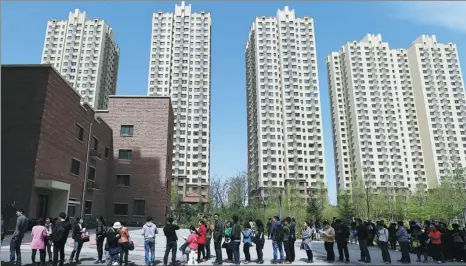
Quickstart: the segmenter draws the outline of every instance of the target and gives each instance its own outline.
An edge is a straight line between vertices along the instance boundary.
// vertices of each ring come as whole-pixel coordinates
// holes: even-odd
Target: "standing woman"
[[[226,249],[227,257],[228,258],[227,261],[229,263],[233,263],[233,248],[232,244],[231,237],[232,226],[230,221],[227,221],[225,224],[225,239],[223,244],[222,247]]]
[[[40,258],[41,265],[45,265],[46,253],[45,249],[46,245],[45,243],[46,241],[47,232],[46,230],[44,221],[42,219],[38,219],[36,224],[32,229],[31,235],[32,237],[31,247],[32,251],[32,257],[31,255],[33,265],[36,265],[35,260],[37,250],[39,250]]]
[[[48,254],[49,259],[49,263],[50,265],[53,261],[52,244],[52,238],[51,240],[53,224],[52,225],[52,220],[49,216],[45,221],[45,227],[47,234],[45,243],[46,245],[46,250]]]
[[[205,246],[207,242],[207,229],[205,225],[205,221],[201,219],[199,222],[199,226],[200,224],[198,231],[199,236],[198,241],[198,262],[206,262],[206,253]],[[201,251],[203,259],[201,261]]]
[[[256,246],[257,258],[258,256],[257,262],[258,264],[262,264],[264,263],[263,258],[263,250],[265,242],[264,230],[264,226],[261,220],[259,219],[255,222],[257,229],[255,232],[254,238],[254,242]]]
[[[311,222],[305,222],[304,224],[304,228],[302,232],[302,240],[301,249],[305,250],[307,255],[308,261],[308,263],[313,263],[312,241],[313,231],[314,231],[312,227]]]
[[[74,226],[73,227],[72,237],[74,240],[74,248],[71,254],[69,262],[72,264],[76,255],[76,259],[75,262],[79,264],[79,256],[83,245],[82,236],[86,229],[83,224],[83,219],[79,217],[78,217]]]
[[[245,257],[244,265],[245,264],[251,263],[250,248],[252,245],[252,240],[253,232],[251,228],[251,224],[250,222],[246,222],[244,226],[244,230],[242,231],[243,239],[243,250]]]
[[[125,222],[121,222],[122,226],[120,230],[120,234],[119,245],[121,250],[120,255],[120,265],[123,265],[123,258],[124,260],[124,265],[126,266],[128,265],[129,245],[129,241],[130,237],[128,229]]]

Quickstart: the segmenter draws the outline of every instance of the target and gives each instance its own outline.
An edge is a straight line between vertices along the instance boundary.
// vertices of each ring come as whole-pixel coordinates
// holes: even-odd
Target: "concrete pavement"
[[[141,234],[142,229],[130,229],[130,234],[132,239],[135,244],[135,250],[130,252],[129,259],[132,265],[144,265],[144,247],[143,238]],[[97,252],[95,244],[95,233],[90,230],[91,241],[84,244],[80,257],[82,261],[81,265],[89,265],[93,264],[97,256]],[[331,265],[324,261],[326,257],[326,253],[322,242],[313,242],[314,261],[314,265]],[[155,249],[156,259],[159,264],[162,264],[165,248],[166,238],[160,228],[156,240],[156,245]],[[21,249],[23,265],[31,265],[31,251],[30,246],[31,238],[29,234],[25,236]],[[359,255],[359,245],[349,245],[350,257],[351,262],[349,264],[341,263],[332,263],[338,265],[366,265],[368,264],[357,262]],[[299,239],[295,244],[296,256],[296,261],[291,265],[307,265],[307,260],[305,251],[299,249],[301,242]],[[2,244],[1,253],[2,265],[7,265],[9,258],[9,243],[11,238],[7,237]],[[272,244],[270,240],[266,240],[264,250],[264,255],[265,265],[270,264],[270,261],[273,257]],[[371,246],[370,250],[372,261],[371,265],[382,265],[381,260],[381,253],[379,249]],[[188,236],[189,231],[185,229],[178,230],[179,241],[178,242],[178,247],[184,243],[182,236]],[[390,251],[393,265],[402,265],[396,262],[401,256],[401,253],[396,251]],[[72,239],[68,239],[65,251],[67,260],[72,250]],[[255,248],[251,247],[251,254],[252,260],[257,259]],[[411,253],[412,264],[416,264],[416,256]],[[204,263],[200,265],[212,265],[214,258]],[[214,246],[212,242],[211,247],[211,255],[215,255]],[[183,260],[180,252],[177,252],[177,260]],[[244,260],[244,254],[240,246],[240,257]],[[335,251],[336,259],[338,259],[338,254],[336,244],[335,245]],[[226,253],[223,248],[223,258],[226,259]],[[447,263],[447,265],[454,265],[454,263]],[[40,260],[38,254],[36,260]],[[169,261],[172,258],[170,253]],[[249,265],[255,265],[253,262]],[[464,263],[456,265],[465,265]]]

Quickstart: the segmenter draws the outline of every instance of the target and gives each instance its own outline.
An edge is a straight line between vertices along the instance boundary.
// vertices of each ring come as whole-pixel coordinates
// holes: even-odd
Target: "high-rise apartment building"
[[[192,12],[191,5],[186,5],[183,1],[181,5],[176,5],[174,13],[157,12],[153,14],[152,24],[151,43],[148,84],[148,96],[167,96],[171,97],[175,119],[175,124],[173,150],[173,182],[177,185],[179,193],[185,195],[189,193],[195,193],[207,197],[209,189],[210,161],[210,125],[211,59],[211,18],[210,13],[202,12],[197,13]]]
[[[333,134],[337,183],[338,188],[343,189],[351,188],[351,184],[357,178],[361,178],[374,189],[389,188],[413,189],[420,188],[433,188],[451,171],[454,162],[466,167],[466,109],[464,87],[456,47],[453,43],[443,44],[437,42],[435,36],[421,36],[407,49],[392,49],[387,42],[383,42],[381,35],[372,35],[368,34],[359,42],[347,42],[339,52],[333,52],[327,58],[328,80],[332,113]]]
[[[109,95],[114,95],[116,91],[117,77],[119,57],[119,47],[115,42],[115,38],[113,30],[104,20],[94,19],[88,19],[86,12],[80,12],[77,8],[74,12],[70,12],[67,20],[55,20],[48,21],[41,64],[50,64],[78,91],[81,96],[81,103],[87,103],[95,109],[107,109]]]
[[[275,17],[257,17],[252,24],[246,46],[248,146],[248,170],[254,182],[251,189],[254,195],[260,195],[267,199],[267,188],[288,188],[292,183],[302,196],[310,195],[312,189],[326,182],[324,156],[321,112],[314,25],[313,19],[308,17],[297,18],[294,11],[286,7],[282,10],[278,10]]]

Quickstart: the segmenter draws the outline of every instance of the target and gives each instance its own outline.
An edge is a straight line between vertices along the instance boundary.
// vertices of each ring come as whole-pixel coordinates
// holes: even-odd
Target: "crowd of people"
[[[449,261],[466,262],[466,228],[460,229],[459,224],[452,224],[450,229],[445,223],[429,221],[425,221],[422,225],[418,222],[412,221],[406,225],[401,221],[387,225],[382,221],[373,222],[356,219],[346,224],[336,217],[330,222],[325,220],[322,224],[311,220],[298,225],[294,218],[288,217],[281,219],[277,216],[269,219],[265,226],[261,220],[246,219],[241,221],[238,216],[234,216],[229,220],[223,221],[218,214],[214,214],[212,223],[207,216],[203,216],[197,225],[190,226],[190,236],[184,236],[184,244],[178,249],[178,240],[177,231],[181,228],[169,217],[163,230],[166,240],[166,248],[163,260],[163,265],[168,265],[169,256],[171,251],[171,265],[178,265],[176,258],[178,250],[183,254],[184,264],[190,265],[202,263],[214,258],[214,265],[223,265],[222,249],[225,249],[227,256],[226,263],[240,265],[240,246],[244,257],[243,264],[252,263],[251,248],[256,247],[256,263],[264,264],[263,252],[266,237],[270,240],[273,253],[272,264],[291,264],[296,260],[295,243],[298,237],[296,231],[301,229],[301,240],[300,249],[306,252],[308,264],[314,261],[312,241],[322,240],[327,254],[326,261],[331,263],[336,261],[334,247],[336,241],[339,262],[350,262],[348,244],[359,244],[360,254],[359,262],[372,263],[369,246],[379,246],[384,264],[391,264],[390,250],[401,249],[400,263],[411,263],[410,252],[417,254],[417,262],[425,262],[433,261],[440,264]],[[73,249],[69,259],[69,263],[79,263],[81,250],[85,242],[90,241],[83,219],[77,217],[72,224],[64,212],[55,219],[49,218],[36,220],[31,232],[32,240],[31,244],[33,265],[46,265],[47,256],[50,265],[63,265],[65,261],[64,249],[70,233],[73,241]],[[135,249],[126,222],[115,222],[108,227],[104,218],[100,216],[97,220],[96,237],[97,259],[93,264],[128,265],[129,252]],[[17,213],[16,227],[10,243],[10,262],[21,265],[21,243],[30,223],[20,208]],[[159,231],[152,218],[148,216],[141,232],[144,239],[145,265],[155,265],[155,238]],[[211,244],[213,240],[215,256],[211,256]],[[35,264],[37,253],[39,253],[39,263]]]

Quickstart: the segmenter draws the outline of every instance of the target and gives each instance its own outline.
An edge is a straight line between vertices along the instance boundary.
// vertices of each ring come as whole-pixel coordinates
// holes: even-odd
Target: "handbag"
[[[88,232],[85,232],[81,234],[81,241],[84,242],[89,242],[90,240]]]
[[[135,249],[134,242],[130,240],[129,243],[129,251],[133,251]]]

